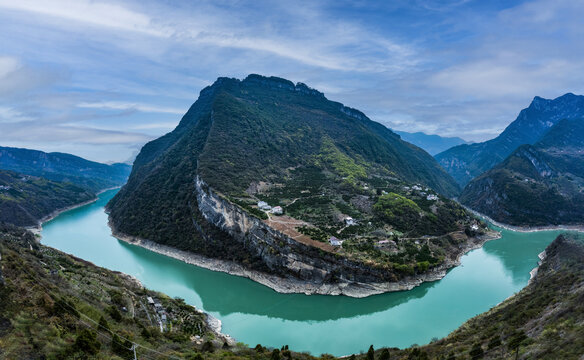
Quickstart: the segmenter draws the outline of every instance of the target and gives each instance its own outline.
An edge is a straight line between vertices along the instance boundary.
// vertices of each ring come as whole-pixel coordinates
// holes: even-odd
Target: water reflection
[[[519,290],[528,282],[530,270],[537,264],[537,256],[557,235],[559,231],[524,233],[502,230],[502,239],[487,242],[483,248],[474,251],[463,257],[462,266],[452,269],[443,280],[425,284],[410,291],[385,294],[359,299],[337,296],[281,294],[248,279],[199,268],[118,240],[111,236],[103,207],[117,191],[111,191],[100,195],[98,202],[65,213],[45,225],[42,234],[44,243],[104,267],[136,276],[146,287],[183,298],[189,303],[215,315],[223,321],[225,331],[237,339],[251,344],[260,343],[272,346],[288,344],[299,350],[309,350],[315,353],[327,352],[340,355],[358,351],[368,344],[379,346],[408,346],[413,343],[423,344],[432,338],[445,336],[469,318],[487,310]]]

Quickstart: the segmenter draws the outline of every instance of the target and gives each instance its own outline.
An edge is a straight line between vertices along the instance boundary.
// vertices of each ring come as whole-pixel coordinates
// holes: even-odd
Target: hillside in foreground
[[[580,119],[561,120],[539,141],[533,145],[524,145],[512,153],[504,162],[471,181],[464,190],[460,197],[461,202],[475,210],[485,214],[497,221],[508,224],[522,226],[579,225],[584,224],[584,120]]]
[[[252,349],[214,332],[208,324],[207,316],[182,301],[145,289],[129,276],[107,270],[39,244],[31,233],[15,227],[0,225],[0,358],[93,359],[132,359],[131,344],[138,344],[138,358],[163,359],[317,359],[309,354],[295,352],[287,347],[268,349],[260,345]],[[547,247],[537,274],[526,288],[489,311],[470,320],[448,336],[424,346],[400,350],[395,348],[372,350],[366,354],[354,355],[349,359],[387,360],[393,359],[516,359],[579,359],[584,353],[584,244],[582,239],[569,235],[561,235]],[[148,297],[153,299],[160,307],[150,304]],[[323,354],[322,359],[335,359]]]
[[[392,283],[433,271],[434,279],[456,263],[459,256],[485,239],[471,239],[486,233],[485,225],[448,198],[458,192],[457,184],[426,152],[400,139],[398,135],[358,111],[329,100],[321,93],[300,83],[295,85],[288,80],[251,75],[243,80],[220,78],[212,86],[205,88],[174,131],[145,145],[136,159],[129,181],[108,205],[112,227],[121,237],[140,238],[210,257],[233,261],[248,268],[286,278],[317,283]]]

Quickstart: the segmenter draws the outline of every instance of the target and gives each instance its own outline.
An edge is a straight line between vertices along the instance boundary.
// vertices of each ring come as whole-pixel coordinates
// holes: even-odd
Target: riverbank
[[[436,281],[442,279],[452,267],[458,266],[463,255],[482,246],[485,242],[499,238],[500,234],[494,232],[475,238],[465,244],[456,255],[454,259],[448,259],[441,265],[430,270],[426,273],[405,278],[397,282],[371,283],[365,283],[345,281],[333,284],[311,283],[289,278],[285,278],[245,268],[241,265],[234,262],[209,258],[144,239],[121,233],[108,221],[113,236],[120,240],[166,256],[171,257],[189,264],[204,268],[209,270],[222,272],[247,278],[270,288],[279,293],[289,294],[294,293],[302,293],[308,295],[342,295],[357,298],[362,298],[374,295],[390,292],[410,290],[426,282]]]
[[[62,213],[87,205],[91,204],[97,201],[100,194],[104,193],[104,192],[116,189],[121,188],[121,186],[116,186],[118,187],[113,187],[104,189],[100,191],[95,194],[95,198],[90,200],[62,208],[56,210],[44,217],[39,220],[37,226],[27,227],[25,228],[30,231],[37,236],[40,236],[42,229],[42,224],[49,221],[53,219]]]
[[[477,216],[498,227],[511,231],[527,233],[531,232],[548,231],[560,230],[561,231],[571,231],[584,232],[584,225],[553,225],[534,227],[530,227],[526,226],[524,227],[511,225],[499,222],[486,215],[481,213],[461,204],[465,209],[471,212]]]

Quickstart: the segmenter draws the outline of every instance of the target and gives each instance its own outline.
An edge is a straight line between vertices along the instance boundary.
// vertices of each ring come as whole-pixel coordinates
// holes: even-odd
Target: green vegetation
[[[59,182],[68,182],[95,192],[109,188],[120,186],[126,182],[131,170],[131,166],[124,164],[118,163],[110,165],[90,161],[70,154],[62,153],[46,153],[41,151],[25,149],[5,147],[0,147],[0,169],[13,171],[29,175],[40,177]]]
[[[41,219],[60,209],[64,208],[94,199],[96,196],[84,188],[68,183],[57,182],[38,177],[20,174],[15,172],[0,170],[0,223],[3,222],[20,226],[36,226]]]
[[[267,267],[253,249],[248,249],[207,222],[200,212],[192,183],[198,175],[215,193],[264,221],[267,216],[255,206],[259,200],[283,207],[286,216],[309,223],[297,230],[318,241],[325,242],[332,236],[346,241],[347,246],[335,251],[337,255],[393,270],[393,249],[380,248],[375,244],[397,234],[409,238],[426,236],[441,237],[433,240],[429,247],[433,257],[442,261],[453,251],[460,251],[460,243],[450,241],[449,233],[462,232],[476,220],[460,207],[440,194],[451,196],[458,192],[457,185],[426,152],[403,141],[387,128],[370,120],[358,111],[328,100],[320,93],[282,79],[251,75],[243,81],[222,78],[204,90],[174,131],[146,145],[136,159],[132,174],[127,184],[107,205],[113,225],[121,232],[211,257],[225,258],[265,271]],[[398,215],[388,219],[372,209],[384,191],[396,193],[417,204],[423,221],[415,222]],[[412,268],[420,270],[425,266],[417,266],[416,253],[407,259]],[[407,241],[397,243],[398,254],[404,251]],[[344,223],[347,216],[354,217],[356,224]],[[424,190],[410,190],[413,184]],[[436,196],[433,200],[427,200],[428,195]]]
[[[380,197],[373,208],[379,215],[390,223],[395,225],[399,230],[406,231],[411,228],[412,228],[422,215],[422,211],[416,203],[405,197],[392,192]]]
[[[435,158],[462,187],[466,186],[470,181],[498,165],[511,155],[519,147],[526,144],[535,144],[548,134],[550,124],[557,125],[562,119],[569,119],[579,121],[584,117],[584,97],[569,93],[552,100],[535,97],[529,107],[522,110],[514,121],[498,136],[494,139],[479,143],[458,145],[436,155]]]
[[[501,164],[470,182],[459,197],[462,203],[503,223],[525,226],[538,226],[568,224],[583,224],[584,215],[584,120],[563,120],[556,125],[536,145],[525,145],[520,147]]]
[[[0,354],[1,358],[94,359],[133,359],[132,345],[137,344],[138,357],[157,359],[179,358],[194,359],[317,359],[309,354],[295,352],[286,347],[270,349],[258,344],[253,349],[241,344],[227,344],[221,336],[210,331],[205,322],[206,315],[185,304],[182,299],[175,299],[144,289],[128,276],[101,268],[39,244],[31,233],[19,228],[0,224]],[[370,360],[405,359],[574,359],[581,357],[584,343],[584,241],[580,239],[561,234],[546,250],[546,256],[533,282],[517,294],[487,312],[472,319],[444,339],[434,340],[428,345],[406,349],[369,347],[367,353],[351,355],[350,359]],[[151,296],[161,303],[169,318],[162,333],[153,319],[155,311],[146,298]],[[320,359],[334,359],[325,353]]]
[[[353,159],[345,154],[337,148],[332,140],[326,135],[322,140],[322,144],[320,153],[317,157],[317,161],[321,161],[328,166],[330,166],[334,172],[342,177],[350,184],[355,184],[357,180],[366,178],[367,174],[364,166],[360,165]]]

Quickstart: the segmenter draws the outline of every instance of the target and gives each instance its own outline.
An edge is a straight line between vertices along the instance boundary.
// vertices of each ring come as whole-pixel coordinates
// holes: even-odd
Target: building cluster
[[[147,299],[149,306],[153,309],[157,319],[156,319],[159,325],[161,333],[162,332],[163,332],[167,325],[168,319],[168,315],[166,311],[162,305],[158,300],[153,298],[149,296]]]
[[[10,186],[0,185],[0,191],[7,191],[11,189],[11,187]]]
[[[263,201],[259,201],[256,206],[261,210],[272,213],[272,214],[277,215],[282,215],[283,213],[283,208],[280,206],[273,206],[275,207],[270,206],[267,202]]]

